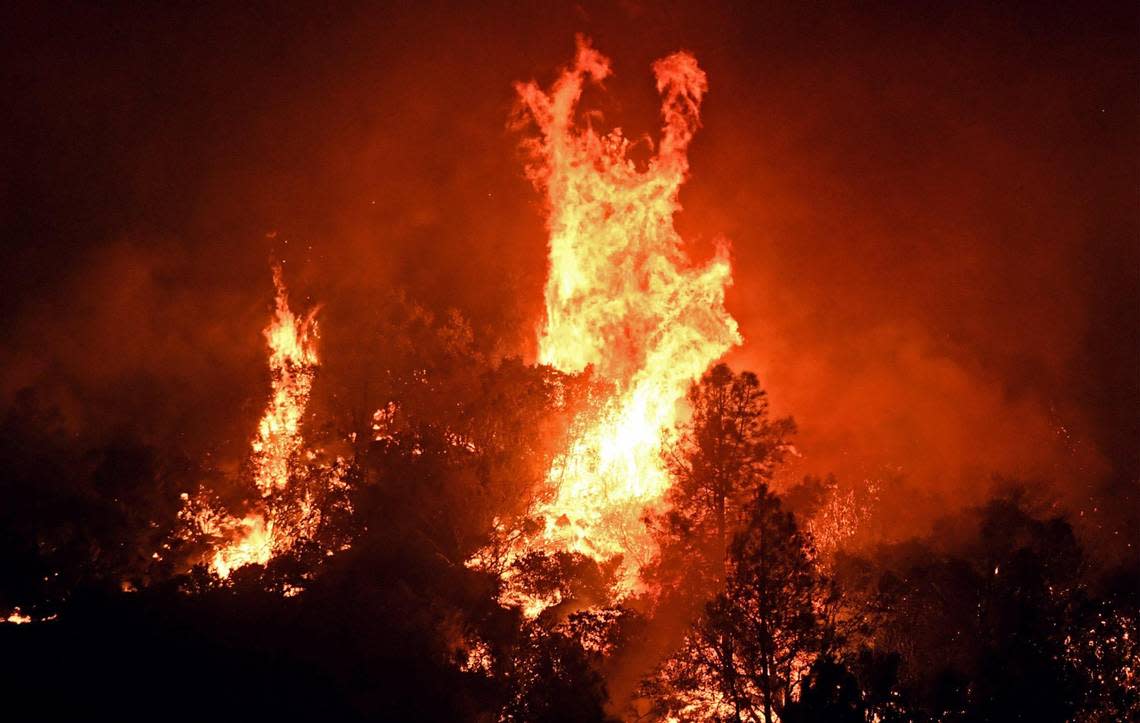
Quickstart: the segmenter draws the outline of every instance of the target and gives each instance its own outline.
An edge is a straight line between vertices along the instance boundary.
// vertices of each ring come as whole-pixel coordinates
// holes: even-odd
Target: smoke
[[[440,4],[392,11],[366,7],[330,11],[41,9],[8,9],[5,26],[22,30],[4,51],[6,98],[0,210],[7,243],[1,388],[6,403],[28,386],[62,408],[73,433],[97,435],[121,427],[153,439],[240,458],[266,389],[261,329],[272,298],[268,262],[283,260],[296,303],[322,302],[327,370],[350,358],[383,362],[385,339],[358,337],[394,289],[441,316],[457,308],[487,351],[532,355],[541,314],[546,252],[541,203],[523,176],[517,135],[507,128],[515,80],[549,80],[581,30],[611,55],[617,71],[605,100],[583,99],[633,139],[658,127],[651,60],[684,47],[708,73],[709,88],[677,224],[694,257],[711,256],[721,234],[732,242],[735,284],[727,301],[747,342],[729,361],[758,371],[778,411],[798,418],[798,472],[833,472],[851,480],[899,473],[935,507],[978,502],[996,473],[1054,480],[1066,505],[1083,509],[1136,500],[1138,379],[1135,30],[1128,8],[948,6],[919,11],[908,5],[817,9],[673,3],[651,7],[587,3],[550,12],[508,4],[476,12]]]
[[[8,401],[30,389],[38,406],[56,409],[66,430],[78,444],[97,444],[117,436],[127,436],[158,447],[173,447],[197,456],[235,444],[244,447],[247,432],[240,431],[248,403],[263,386],[263,356],[256,330],[263,321],[268,303],[253,296],[211,286],[210,280],[198,277],[175,247],[117,242],[95,251],[48,293],[34,300],[8,327],[10,338],[3,351],[3,398]],[[268,272],[253,285],[266,291]]]
[[[223,469],[241,465],[269,388],[262,331],[273,306],[270,264],[282,263],[296,311],[321,304],[321,368],[314,385],[314,416],[365,418],[382,403],[375,378],[416,343],[409,330],[461,313],[480,352],[535,357],[547,273],[542,201],[525,178],[519,134],[508,126],[517,81],[549,82],[582,31],[610,56],[617,74],[581,102],[632,139],[657,135],[659,100],[649,71],[652,61],[683,48],[699,61],[709,83],[676,225],[698,264],[730,241],[734,282],[726,302],[746,341],[728,360],[758,373],[777,413],[796,416],[798,454],[782,481],[833,472],[850,487],[869,479],[883,491],[870,540],[926,534],[938,516],[979,504],[1006,478],[1022,478],[1040,497],[1073,515],[1102,556],[1120,552],[1136,525],[1140,457],[1140,255],[1137,251],[1137,31],[1132,6],[862,3],[816,9],[803,3],[586,3],[555,9],[512,3],[470,11],[453,3],[315,10],[11,7],[0,20],[13,37],[0,48],[0,132],[0,225],[6,244],[0,271],[0,412],[35,403],[24,419],[61,419],[75,455],[125,437]],[[681,607],[663,610],[644,641],[609,677],[612,700],[624,701],[688,622]],[[164,489],[170,519],[196,468]],[[28,451],[29,465],[63,445],[53,440]],[[154,549],[144,514],[135,548]]]
[[[1127,126],[1137,101],[1119,85],[1136,76],[1136,64],[1124,56],[1124,40],[1085,15],[1043,16],[966,8],[954,28],[938,27],[938,20],[873,12],[856,17],[841,31],[834,20],[800,37],[802,46],[762,50],[766,58],[731,79],[755,89],[747,101],[734,96],[732,109],[716,103],[716,55],[708,62],[712,86],[706,119],[707,155],[694,154],[690,230],[721,229],[734,240],[736,279],[732,308],[748,341],[734,361],[759,371],[776,404],[800,422],[801,470],[859,478],[901,474],[930,499],[931,511],[978,502],[989,493],[994,473],[1056,483],[1053,492],[1067,508],[1093,511],[1089,496],[1116,495],[1135,500],[1137,417],[1136,355],[1126,351],[1137,339],[1136,217],[1121,183],[1136,179],[1137,135]]]

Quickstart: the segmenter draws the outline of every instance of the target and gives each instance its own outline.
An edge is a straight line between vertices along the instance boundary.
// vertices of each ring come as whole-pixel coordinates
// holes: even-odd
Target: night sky
[[[598,123],[656,136],[658,104],[649,65],[681,47],[694,52],[711,81],[677,223],[695,260],[707,258],[719,236],[732,243],[735,282],[728,301],[747,341],[728,361],[758,372],[778,411],[796,416],[800,431],[793,474],[831,472],[850,481],[902,473],[932,508],[979,501],[997,475],[1035,481],[1072,511],[1136,511],[1140,470],[1140,212],[1140,32],[1134,3],[580,3],[518,3],[337,4],[334,10],[269,3],[172,6],[164,4],[9,4],[0,17],[2,220],[0,402],[7,408],[27,389],[59,406],[78,441],[131,431],[155,442],[239,459],[264,396],[263,328],[273,299],[269,263],[280,259],[297,305],[321,304],[325,388],[353,391],[355,369],[383,366],[386,341],[365,331],[393,292],[442,314],[454,307],[472,321],[478,342],[494,353],[533,356],[546,264],[541,200],[522,175],[518,133],[509,127],[516,80],[548,83],[573,54],[576,31],[613,59],[616,76],[584,99]]]

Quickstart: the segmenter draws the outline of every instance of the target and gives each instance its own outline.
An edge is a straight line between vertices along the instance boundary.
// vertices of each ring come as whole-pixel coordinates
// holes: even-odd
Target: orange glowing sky
[[[695,260],[711,259],[719,234],[731,240],[735,283],[726,300],[748,343],[728,358],[759,373],[778,411],[795,415],[801,429],[795,473],[832,471],[851,480],[901,471],[936,509],[948,500],[975,501],[996,473],[1056,479],[1071,505],[1103,493],[1135,501],[1140,398],[1138,260],[1135,18],[1126,4],[1078,13],[1080,6],[957,4],[922,9],[905,2],[820,10],[739,3],[620,2],[537,9],[510,2],[475,11],[435,2],[394,10],[369,5],[263,14],[254,8],[216,16],[203,9],[78,9],[33,18],[13,9],[6,25],[24,30],[2,52],[6,89],[4,168],[5,287],[1,390],[5,402],[29,385],[59,402],[76,434],[107,434],[124,427],[240,461],[263,400],[249,395],[262,379],[266,260],[284,260],[298,309],[322,302],[322,363],[344,394],[360,391],[384,341],[365,335],[382,296],[397,289],[433,309],[460,309],[488,349],[534,358],[547,269],[542,204],[522,173],[518,133],[509,128],[517,80],[549,83],[582,31],[610,56],[618,73],[582,102],[635,140],[659,126],[650,62],[678,49],[691,50],[710,79],[677,226]],[[316,404],[330,403],[327,388],[314,390]]]

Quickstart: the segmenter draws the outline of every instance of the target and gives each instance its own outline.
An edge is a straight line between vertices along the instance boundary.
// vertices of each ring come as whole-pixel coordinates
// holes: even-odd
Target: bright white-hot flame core
[[[236,523],[238,537],[227,545],[216,550],[209,567],[221,578],[226,579],[233,570],[251,564],[266,565],[273,555],[273,524],[271,520],[267,522],[263,514],[252,512]]]
[[[699,124],[699,108],[708,84],[694,57],[682,51],[657,61],[653,67],[662,101],[663,130],[656,154],[641,168],[629,157],[633,144],[616,129],[604,135],[575,123],[575,110],[586,82],[600,82],[611,73],[609,61],[580,38],[576,59],[547,92],[533,82],[517,86],[527,116],[538,126],[539,136],[529,141],[529,178],[545,194],[548,210],[550,267],[545,292],[546,318],[539,340],[539,361],[571,373],[589,367],[615,390],[598,417],[585,426],[547,476],[549,493],[535,511],[547,520],[540,548],[584,553],[600,561],[623,556],[619,582],[626,593],[636,588],[637,570],[656,550],[641,519],[646,511],[660,504],[670,483],[661,455],[663,440],[676,423],[677,406],[690,384],[742,337],[724,306],[724,292],[732,279],[725,246],[703,267],[690,262],[672,220],[679,208],[678,192],[688,173],[687,148]]]

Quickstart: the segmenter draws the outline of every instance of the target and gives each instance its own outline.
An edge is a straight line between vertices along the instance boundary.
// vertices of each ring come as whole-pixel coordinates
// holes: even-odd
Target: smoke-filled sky
[[[389,341],[366,331],[395,291],[437,312],[459,309],[489,349],[532,356],[546,265],[541,199],[523,177],[518,132],[509,128],[516,80],[548,82],[572,56],[576,31],[613,59],[616,76],[584,98],[594,122],[656,137],[658,105],[649,65],[679,48],[693,51],[711,82],[677,222],[694,258],[706,258],[721,235],[732,243],[735,281],[728,301],[747,341],[728,360],[759,372],[776,408],[799,422],[797,473],[828,473],[853,481],[899,473],[937,504],[977,501],[994,474],[1055,481],[1066,505],[1136,507],[1140,403],[1139,32],[1134,4],[954,3],[519,3],[366,3],[289,9],[283,3],[104,7],[28,4],[3,10],[2,267],[0,389],[6,406],[26,387],[61,407],[76,438],[124,432],[198,451],[243,449],[264,394],[263,328],[273,299],[269,261],[282,259],[296,305],[322,304],[323,358],[382,367]]]

